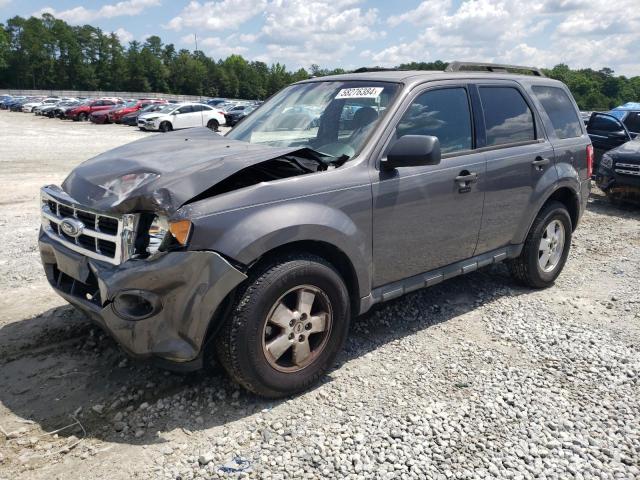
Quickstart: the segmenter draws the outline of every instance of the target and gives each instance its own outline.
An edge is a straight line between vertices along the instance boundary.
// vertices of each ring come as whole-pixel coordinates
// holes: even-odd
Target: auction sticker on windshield
[[[336,96],[335,99],[362,98],[378,98],[385,87],[359,87],[357,88],[351,88],[341,89]]]

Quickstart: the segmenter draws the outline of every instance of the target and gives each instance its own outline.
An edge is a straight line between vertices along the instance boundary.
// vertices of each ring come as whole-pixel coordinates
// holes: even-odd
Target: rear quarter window
[[[582,130],[579,119],[574,106],[570,99],[564,90],[558,87],[540,86],[533,86],[532,91],[543,107],[549,117],[557,138],[561,139],[574,138],[582,135]]]
[[[486,134],[487,146],[494,146],[535,140],[536,136],[534,118],[531,110],[521,94],[515,87],[492,87],[480,87],[480,96],[484,113]]]

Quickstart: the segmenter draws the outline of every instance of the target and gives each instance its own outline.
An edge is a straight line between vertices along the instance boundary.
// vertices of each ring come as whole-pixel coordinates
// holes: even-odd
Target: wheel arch
[[[550,203],[556,201],[563,204],[566,207],[571,219],[572,225],[572,232],[576,229],[580,214],[580,203],[578,194],[574,190],[567,186],[563,186],[554,191],[545,201],[540,208],[538,212],[544,208]]]
[[[351,310],[353,312],[358,312],[360,304],[360,285],[355,267],[347,254],[338,247],[328,242],[317,240],[299,240],[280,245],[267,251],[254,261],[249,267],[249,272],[258,269],[280,257],[289,256],[303,253],[316,255],[326,261],[335,268],[345,283],[349,295]]]

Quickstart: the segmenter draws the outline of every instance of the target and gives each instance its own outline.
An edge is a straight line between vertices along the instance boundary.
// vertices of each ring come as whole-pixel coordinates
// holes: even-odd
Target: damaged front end
[[[308,149],[278,149],[227,140],[205,129],[184,134],[167,135],[152,142],[145,140],[125,146],[90,160],[76,168],[60,187],[46,186],[41,189],[41,226],[39,248],[48,280],[56,292],[102,326],[132,355],[164,359],[174,364],[199,368],[202,350],[213,317],[229,294],[247,277],[241,268],[215,251],[191,251],[188,244],[194,226],[180,209],[183,205],[263,182],[318,172],[333,167],[323,155]]]

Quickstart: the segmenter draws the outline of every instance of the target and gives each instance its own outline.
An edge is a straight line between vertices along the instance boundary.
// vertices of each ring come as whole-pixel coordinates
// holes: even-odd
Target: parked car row
[[[125,99],[118,97],[84,98],[54,97],[34,97],[2,95],[0,99],[0,108],[15,112],[32,113],[36,115],[78,121],[90,121],[96,124],[118,123],[130,126],[138,126],[141,130],[165,132],[178,129],[206,126],[216,131],[223,125],[233,126],[246,117],[262,103],[258,101],[234,100],[218,98],[202,102],[179,102],[157,98]]]

